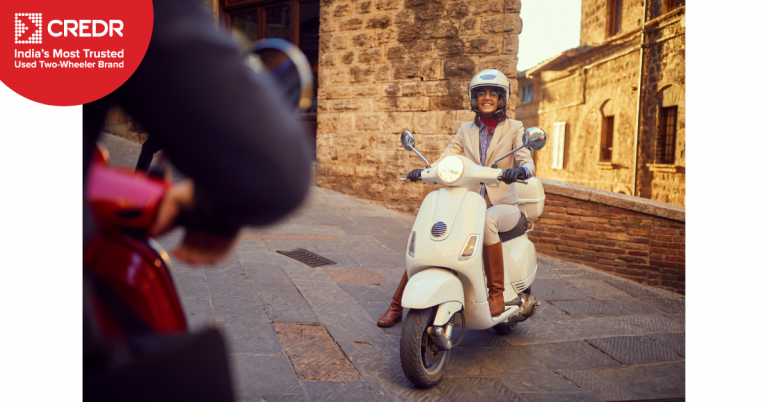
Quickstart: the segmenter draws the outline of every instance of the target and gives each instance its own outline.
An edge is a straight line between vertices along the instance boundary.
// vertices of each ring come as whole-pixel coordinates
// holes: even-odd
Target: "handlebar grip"
[[[524,180],[520,180],[513,182],[514,183],[528,184],[528,182]],[[498,175],[497,180],[501,182],[502,180],[502,176],[499,176]]]

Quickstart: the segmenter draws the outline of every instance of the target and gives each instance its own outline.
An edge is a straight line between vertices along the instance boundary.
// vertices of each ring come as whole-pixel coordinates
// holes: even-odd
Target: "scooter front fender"
[[[463,307],[464,301],[464,293],[461,281],[458,277],[448,270],[439,268],[428,268],[417,273],[409,278],[403,294],[401,305],[408,308],[423,309],[449,302],[459,302]]]

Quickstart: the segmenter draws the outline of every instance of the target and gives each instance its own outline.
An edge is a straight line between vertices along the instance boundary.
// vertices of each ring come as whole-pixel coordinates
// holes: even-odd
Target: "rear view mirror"
[[[525,132],[523,136],[523,142],[524,146],[532,151],[537,151],[541,149],[546,145],[547,137],[545,131],[538,127],[529,127]]]
[[[302,51],[290,42],[275,38],[270,38],[257,41],[246,56],[246,65],[258,73],[266,74],[274,81],[275,85],[282,93],[283,99],[293,108],[299,111],[307,110],[312,105],[313,89],[313,77],[311,65]]]
[[[414,150],[415,140],[413,136],[410,132],[406,130],[401,135],[401,142],[405,150],[410,151]]]

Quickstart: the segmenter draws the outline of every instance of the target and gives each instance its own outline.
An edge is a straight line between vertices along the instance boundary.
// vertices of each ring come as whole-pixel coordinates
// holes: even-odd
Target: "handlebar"
[[[399,181],[406,181],[409,179],[405,178],[399,178]]]
[[[512,183],[519,183],[527,185],[529,183],[525,180],[518,180]],[[502,182],[502,177],[500,176],[498,176],[497,179],[500,182]]]

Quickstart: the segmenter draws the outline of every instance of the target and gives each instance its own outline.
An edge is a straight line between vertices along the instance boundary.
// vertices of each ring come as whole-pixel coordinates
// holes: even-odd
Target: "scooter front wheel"
[[[437,384],[446,370],[450,355],[450,350],[446,351],[439,350],[436,343],[431,339],[427,332],[427,328],[433,324],[436,314],[437,306],[425,309],[411,309],[405,319],[401,335],[400,350],[401,364],[405,375],[417,388],[428,388]]]

